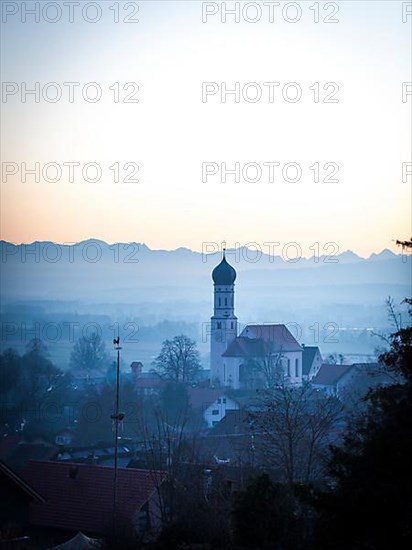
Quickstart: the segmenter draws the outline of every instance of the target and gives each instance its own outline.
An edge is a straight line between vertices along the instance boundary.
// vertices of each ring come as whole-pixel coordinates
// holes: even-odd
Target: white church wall
[[[239,366],[241,362],[241,359],[235,357],[233,358],[228,357],[225,362],[226,364],[226,378],[225,385],[226,385],[234,389],[240,389],[239,372]]]
[[[302,384],[302,351],[298,351],[294,352],[283,352],[284,362],[284,370],[285,378],[292,384]]]

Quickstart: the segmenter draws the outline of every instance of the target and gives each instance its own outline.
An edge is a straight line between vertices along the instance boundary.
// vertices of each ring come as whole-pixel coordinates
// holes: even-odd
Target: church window
[[[227,306],[227,298],[225,298],[225,306]]]
[[[231,323],[231,329],[235,328],[234,327],[234,323],[232,321]]]
[[[299,360],[297,359],[295,359],[295,377],[299,377]]]
[[[287,359],[287,376],[290,376],[290,359]]]
[[[217,329],[221,329],[221,322],[218,322],[217,325]]]
[[[212,415],[218,415],[219,414],[219,410],[215,409],[213,410],[212,411]]]
[[[221,305],[221,299],[219,296],[218,303],[220,307]]]
[[[223,403],[226,404],[226,398],[223,398]]]

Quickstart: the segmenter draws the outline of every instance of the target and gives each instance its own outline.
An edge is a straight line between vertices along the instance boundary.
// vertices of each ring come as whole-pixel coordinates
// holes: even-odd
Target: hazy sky
[[[238,244],[297,241],[306,256],[312,243],[336,242],[341,250],[349,248],[363,255],[388,247],[394,249],[393,239],[411,237],[411,176],[402,178],[402,163],[411,162],[411,94],[402,102],[402,83],[411,81],[411,14],[402,22],[403,1],[362,1],[274,3],[239,3],[239,23],[229,13],[224,23],[224,3],[180,2],[97,2],[87,8],[53,2],[39,2],[39,23],[17,2],[3,2],[2,45],[2,165],[1,238],[16,242],[43,240],[71,242],[93,237],[111,241],[139,241],[153,248],[189,247],[201,251],[203,242],[227,242],[228,247]],[[231,174],[222,182],[222,162],[232,171],[239,162],[240,182]],[[23,182],[24,162],[30,170],[39,162],[40,182],[28,174]],[[238,81],[240,96],[221,94],[223,88],[233,89]],[[91,182],[97,169],[87,163],[99,164],[101,181]],[[38,84],[40,98],[23,93]],[[202,163],[208,163],[209,177],[202,176]],[[69,181],[69,161],[73,164],[74,181]],[[96,90],[101,89],[102,99],[93,103]],[[334,171],[336,182],[322,181]],[[211,94],[201,97],[205,81]],[[226,2],[226,9],[235,8],[235,2]],[[335,24],[322,21],[326,18],[339,20]],[[122,102],[126,96],[139,102]],[[137,181],[123,181],[128,174]],[[139,22],[124,22],[127,17]]]

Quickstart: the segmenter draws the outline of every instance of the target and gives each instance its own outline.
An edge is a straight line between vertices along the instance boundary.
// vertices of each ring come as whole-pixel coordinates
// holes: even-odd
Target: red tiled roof
[[[324,385],[333,385],[337,383],[341,377],[348,373],[352,369],[353,365],[341,365],[327,364],[323,364],[320,368],[314,379],[312,381],[313,384]]]
[[[30,520],[32,524],[71,530],[81,530],[93,533],[100,533],[112,525],[114,474],[113,468],[87,464],[50,461],[30,461],[23,473],[24,477],[46,500],[45,504],[32,504],[30,512]],[[165,472],[127,468],[118,468],[117,517],[119,521],[123,519],[132,519],[135,515],[154,493],[156,489],[164,480],[166,476]]]

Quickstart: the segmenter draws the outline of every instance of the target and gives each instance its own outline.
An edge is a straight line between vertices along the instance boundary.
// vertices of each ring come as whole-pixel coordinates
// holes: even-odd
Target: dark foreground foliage
[[[390,338],[391,348],[380,357],[384,365],[400,378],[398,383],[371,391],[367,397],[369,405],[367,413],[351,426],[343,447],[333,449],[330,471],[334,484],[333,490],[320,495],[317,504],[320,515],[316,528],[315,548],[382,550],[392,548],[400,549],[412,547],[412,472],[411,468],[412,446],[412,326],[397,330]]]

